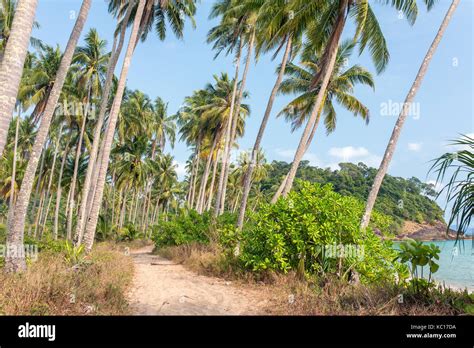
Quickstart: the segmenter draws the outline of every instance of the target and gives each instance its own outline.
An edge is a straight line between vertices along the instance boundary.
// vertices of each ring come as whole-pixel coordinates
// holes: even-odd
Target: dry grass
[[[213,276],[236,280],[249,286],[258,286],[259,290],[269,298],[268,305],[264,310],[267,314],[276,315],[456,315],[465,314],[463,306],[470,304],[471,311],[474,307],[474,296],[463,293],[441,288],[432,290],[429,295],[416,295],[404,288],[393,284],[370,286],[359,284],[349,284],[336,278],[332,278],[308,281],[300,279],[296,273],[278,274],[271,272],[256,274],[252,272],[242,270],[236,262],[224,255],[218,246],[205,246],[197,244],[163,248],[157,251],[159,255],[177,262],[198,273]],[[399,303],[399,294],[403,294],[403,303]]]
[[[132,279],[133,273],[133,261],[117,250],[111,250],[110,245],[99,244],[87,258],[79,265],[72,267],[66,262],[62,253],[45,252],[40,254],[38,260],[30,265],[24,273],[18,274],[8,274],[0,273],[0,313],[7,315],[118,315],[127,313],[127,302],[125,296],[125,292]]]

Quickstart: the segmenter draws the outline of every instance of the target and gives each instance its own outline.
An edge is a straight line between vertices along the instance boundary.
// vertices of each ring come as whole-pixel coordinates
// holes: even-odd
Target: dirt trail
[[[131,252],[135,265],[134,283],[129,295],[129,300],[133,314],[140,315],[246,315],[261,314],[266,301],[257,290],[241,288],[221,279],[199,275],[186,269],[180,265],[151,253],[153,246],[148,246]]]

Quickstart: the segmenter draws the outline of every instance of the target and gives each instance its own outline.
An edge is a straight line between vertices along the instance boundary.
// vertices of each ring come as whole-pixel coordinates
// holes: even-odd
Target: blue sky
[[[338,107],[338,122],[336,131],[328,137],[321,126],[306,157],[313,165],[335,167],[340,161],[361,162],[377,167],[382,156],[398,114],[384,115],[384,107],[403,102],[417,72],[421,62],[450,4],[449,0],[440,0],[433,10],[427,13],[420,3],[420,13],[414,26],[410,26],[394,9],[374,3],[374,7],[389,47],[391,58],[387,69],[380,75],[375,77],[376,91],[366,87],[358,87],[354,94],[370,108],[371,119],[368,125]],[[416,176],[425,181],[433,179],[427,175],[431,160],[448,150],[446,143],[461,133],[474,134],[473,97],[473,1],[465,0],[459,6],[431,64],[422,86],[415,100],[418,109],[407,120],[389,171],[391,175],[406,177]],[[159,96],[169,103],[169,113],[175,113],[185,97],[212,80],[212,75],[224,72],[232,74],[232,57],[221,56],[214,60],[214,53],[205,41],[208,30],[218,22],[207,19],[213,0],[202,0],[198,7],[195,31],[188,22],[183,40],[177,40],[170,31],[168,37],[163,43],[154,35],[150,35],[147,41],[138,45],[129,74],[128,88],[142,90],[152,98]],[[239,143],[241,151],[252,147],[270,92],[275,80],[275,68],[281,57],[272,62],[268,54],[251,66],[247,86],[250,96],[251,115],[247,122],[246,133]],[[79,11],[81,0],[40,0],[36,19],[42,27],[33,34],[49,44],[59,43],[64,48],[74,23],[74,11]],[[275,116],[289,101],[291,97],[278,97],[263,142],[263,148],[269,160],[292,160],[301,132],[291,133],[289,125]],[[95,0],[84,33],[93,26],[111,44],[115,21],[107,12],[106,1]],[[184,143],[178,143],[171,151],[179,165],[181,174],[189,153]],[[375,74],[375,70],[368,56],[355,54],[348,64],[361,64]],[[345,35],[352,35],[352,26],[348,25]]]

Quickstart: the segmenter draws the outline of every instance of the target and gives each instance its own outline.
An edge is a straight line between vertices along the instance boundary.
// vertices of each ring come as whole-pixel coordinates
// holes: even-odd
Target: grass
[[[272,272],[255,273],[242,269],[235,259],[224,254],[218,246],[212,245],[201,245],[193,244],[162,248],[154,251],[161,256],[182,264],[191,270],[201,274],[235,280],[250,286],[257,286],[269,299],[267,306],[263,310],[266,314],[277,315],[457,315],[474,314],[474,295],[441,287],[431,289],[423,293],[415,293],[409,288],[395,284],[379,284],[371,286],[358,283],[351,284],[329,275],[323,279],[302,279],[294,271],[284,275]],[[403,298],[400,304],[401,294]]]
[[[107,243],[102,243],[97,245],[92,252],[79,263],[74,265],[66,261],[65,255],[61,252],[45,251],[40,253],[37,261],[32,263],[25,272],[18,274],[6,274],[0,271],[0,313],[6,315],[118,315],[127,314],[128,306],[125,294],[133,275],[133,261],[115,246]]]

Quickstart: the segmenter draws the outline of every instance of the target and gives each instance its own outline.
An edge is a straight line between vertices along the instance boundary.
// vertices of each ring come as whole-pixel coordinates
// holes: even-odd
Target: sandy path
[[[130,252],[135,264],[134,284],[129,294],[129,300],[133,314],[140,315],[242,315],[263,314],[261,309],[266,301],[258,291],[251,289],[243,289],[221,279],[198,275],[171,261],[152,254],[153,245]]]

